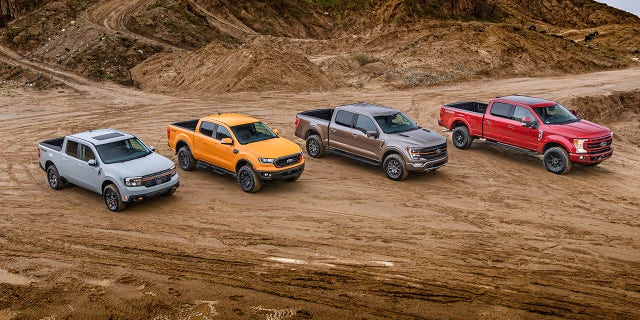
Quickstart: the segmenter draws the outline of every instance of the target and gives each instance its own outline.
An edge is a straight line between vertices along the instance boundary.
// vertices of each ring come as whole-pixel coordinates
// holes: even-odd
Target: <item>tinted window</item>
[[[200,133],[208,137],[212,137],[213,135],[213,133],[216,129],[216,125],[212,123],[203,121],[201,124],[200,129]]]
[[[388,133],[397,133],[410,131],[415,130],[419,128],[415,122],[402,112],[398,112],[398,113],[380,116],[374,116],[375,120],[383,131],[383,132]]]
[[[358,115],[358,117],[356,123],[356,129],[358,129],[366,133],[368,131],[376,131],[377,133],[377,129],[375,125],[372,120],[368,117],[363,115]]]
[[[491,112],[490,113],[495,116],[511,119],[514,109],[514,106],[512,105],[497,102],[496,101],[491,108]]]
[[[244,145],[245,144],[270,139],[277,138],[274,132],[262,122],[257,122],[230,127],[239,143]]]
[[[220,140],[224,138],[231,138],[231,136],[228,130],[224,127],[220,125],[218,127],[217,125],[216,139]]]
[[[353,119],[355,115],[354,113],[349,112],[341,110],[337,113],[335,120],[336,123],[345,126],[351,127]]]
[[[540,107],[534,109],[544,123],[549,124],[561,124],[575,122],[579,121],[579,119],[569,111],[565,108],[559,104],[555,104],[557,105],[546,107]]]
[[[93,152],[89,146],[82,144],[80,144],[80,151],[79,156],[80,160],[84,161],[93,160],[91,159],[95,160],[95,156]]]
[[[537,119],[533,116],[532,112],[527,109],[523,107],[516,106],[514,111],[513,118],[513,119],[517,121],[522,122],[525,117],[529,117],[529,121],[534,121]]]
[[[96,146],[97,151],[103,163],[108,164],[118,162],[124,162],[144,157],[152,153],[152,151],[145,146],[141,141],[134,137],[127,139],[113,142]]]
[[[67,142],[66,149],[66,154],[75,158],[77,158],[78,152],[78,144],[77,142],[68,140]]]

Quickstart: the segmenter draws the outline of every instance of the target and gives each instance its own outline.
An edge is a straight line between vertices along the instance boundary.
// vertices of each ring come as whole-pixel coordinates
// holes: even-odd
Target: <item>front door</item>
[[[380,131],[374,123],[372,119],[367,116],[358,114],[356,119],[355,128],[356,129],[353,133],[353,147],[354,153],[360,156],[377,161],[381,161],[379,153],[383,142],[378,139],[378,136]],[[376,132],[375,136],[371,137],[367,137],[367,132]]]
[[[513,141],[513,145],[530,150],[537,150],[538,140],[538,131],[537,126],[532,127],[528,127],[522,126],[523,119],[527,118],[531,121],[535,121],[539,124],[537,119],[530,110],[524,107],[516,106],[514,112],[513,119],[518,122],[512,133]]]

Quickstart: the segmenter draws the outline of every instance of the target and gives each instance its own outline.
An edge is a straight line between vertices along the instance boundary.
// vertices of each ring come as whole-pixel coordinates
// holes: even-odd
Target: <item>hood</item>
[[[144,176],[166,170],[170,169],[174,164],[171,160],[154,152],[144,157],[120,163],[103,164],[111,170],[115,170],[124,177]]]
[[[421,128],[416,130],[406,132],[386,134],[387,138],[392,141],[386,141],[389,146],[393,142],[402,144],[407,147],[430,147],[446,143],[446,138],[443,136],[434,132]]]
[[[581,121],[566,124],[558,125],[547,125],[548,131],[557,134],[561,135],[568,138],[596,138],[608,135],[611,131],[608,128],[583,119],[579,120]]]
[[[277,158],[301,152],[301,148],[296,144],[286,139],[279,137],[271,139],[256,142],[244,145],[244,149],[255,154],[256,156],[264,158]]]

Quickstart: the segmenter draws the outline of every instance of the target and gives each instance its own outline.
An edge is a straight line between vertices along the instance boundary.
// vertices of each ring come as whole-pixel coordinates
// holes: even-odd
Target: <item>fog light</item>
[[[579,159],[581,160],[585,160],[586,157],[584,156],[580,156]]]
[[[128,198],[130,197],[127,196],[122,197],[124,198],[124,201],[128,201]]]
[[[271,175],[270,173],[262,173],[262,175],[264,178],[268,178],[272,176]]]

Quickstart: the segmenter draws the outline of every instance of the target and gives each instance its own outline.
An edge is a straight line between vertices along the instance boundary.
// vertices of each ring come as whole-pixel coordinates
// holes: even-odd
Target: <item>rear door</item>
[[[236,154],[232,151],[236,148],[232,145],[227,145],[220,143],[223,138],[233,138],[229,130],[225,125],[221,124],[217,124],[213,139],[215,153],[213,155],[213,160],[215,165],[230,171],[235,172],[235,166]],[[234,143],[238,143],[236,140]]]
[[[512,118],[514,112],[515,106],[513,105],[500,102],[495,102],[491,105],[489,113],[486,114],[484,118],[484,138],[510,144],[512,144],[512,133],[516,126],[521,124],[515,122]]]
[[[96,159],[94,150],[86,143],[68,140],[65,152],[66,156],[67,156],[65,172],[65,177],[75,184],[96,192],[100,192],[99,178],[100,166],[89,166],[88,161]]]
[[[353,139],[353,135],[357,133],[357,130],[353,128],[354,122],[357,114],[343,110],[338,110],[333,123],[329,126],[329,146],[352,153],[354,153],[352,145]]]
[[[196,133],[195,131],[193,137],[194,144],[192,152],[196,160],[198,160],[213,164],[215,159],[214,154],[216,150],[216,145],[214,142],[213,136],[217,129],[217,125],[211,122],[205,121],[201,121],[200,127],[198,129]]]

